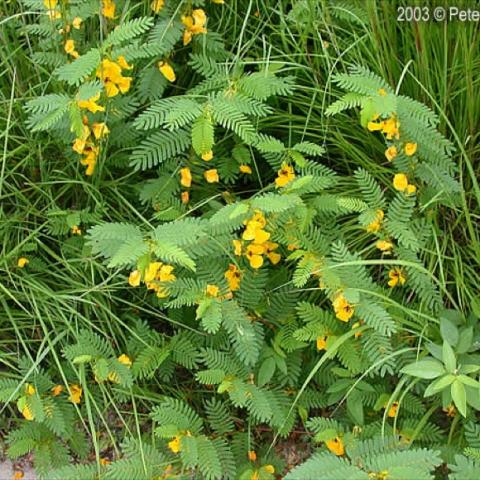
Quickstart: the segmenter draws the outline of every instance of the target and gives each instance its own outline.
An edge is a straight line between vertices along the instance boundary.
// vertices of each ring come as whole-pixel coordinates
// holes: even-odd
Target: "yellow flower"
[[[382,251],[383,252],[390,252],[394,246],[393,243],[387,240],[378,240],[376,243],[376,248]]]
[[[247,456],[248,456],[248,460],[252,462],[255,462],[257,458],[256,452],[252,450],[249,450]]]
[[[78,58],[79,54],[78,53],[75,49],[75,45],[74,40],[70,39],[66,40],[64,47],[65,52],[75,58]]]
[[[382,222],[384,217],[384,213],[383,210],[379,209],[376,212],[376,216],[374,221],[369,224],[368,224],[366,228],[367,232],[378,232],[381,228]]]
[[[204,177],[208,183],[217,183],[219,182],[219,178],[218,174],[217,169],[211,169],[204,172]]]
[[[416,153],[417,147],[417,143],[413,143],[409,142],[405,144],[404,150],[406,155],[408,156],[412,156]]]
[[[117,58],[116,63],[120,66],[122,70],[129,70],[133,69],[133,65],[128,64],[128,63],[123,55],[122,55],[118,57]]]
[[[94,146],[87,146],[83,153],[85,154],[84,158],[80,160],[80,164],[87,166],[85,173],[88,177],[89,176],[93,175],[96,164],[97,157],[99,152],[99,148]]]
[[[273,265],[275,265],[280,261],[281,257],[281,255],[273,251],[279,247],[278,243],[272,242],[265,242],[265,253],[267,257]]]
[[[176,276],[172,273],[174,269],[174,267],[170,265],[162,265],[162,267],[161,267],[157,278],[162,282],[170,282],[176,280]]]
[[[262,467],[262,468],[266,473],[273,474],[275,473],[275,469],[274,469],[273,465],[269,464]]]
[[[258,470],[255,470],[250,477],[250,480],[258,480],[260,479]]]
[[[283,163],[281,168],[278,172],[278,176],[275,180],[276,186],[278,188],[283,187],[293,180],[295,176],[294,170],[292,166],[285,163]]]
[[[213,152],[214,151],[210,150],[209,151],[202,153],[201,158],[205,161],[210,161],[213,157]]]
[[[80,29],[81,27],[82,22],[83,22],[82,18],[81,18],[77,16],[77,17],[74,18],[72,22],[72,26],[76,29]]]
[[[263,264],[263,259],[262,255],[264,252],[264,247],[253,243],[248,245],[246,251],[246,256],[252,268],[256,269],[260,268]]]
[[[118,63],[105,58],[97,69],[96,76],[103,81],[108,98],[115,96],[120,92],[125,93],[130,89],[132,78],[130,77],[123,77],[122,73],[122,69],[129,69],[134,68],[128,64],[123,56],[118,58]]]
[[[402,192],[406,190],[408,186],[408,179],[406,175],[402,173],[397,173],[399,174],[395,174],[393,181],[393,185],[396,190]]]
[[[352,317],[354,313],[354,309],[352,305],[348,302],[344,296],[340,294],[336,296],[332,303],[336,316],[340,320],[346,322]]]
[[[158,63],[158,67],[163,76],[170,82],[175,82],[176,78],[175,72],[170,64],[166,62],[161,61]]]
[[[51,391],[53,396],[59,396],[62,392],[64,389],[63,385],[55,385],[52,389]]]
[[[102,15],[107,18],[114,19],[115,15],[115,7],[116,9],[115,3],[111,0],[102,0]]]
[[[36,389],[35,388],[32,384],[28,383],[26,383],[25,386],[25,394],[28,396],[34,395],[36,393]]]
[[[49,10],[48,9],[47,14],[50,20],[57,20],[61,18],[62,18],[61,13],[60,11],[56,10]]]
[[[24,478],[24,472],[19,470],[16,470],[12,478],[14,480],[20,480]]]
[[[233,264],[229,264],[228,270],[226,271],[224,275],[229,285],[229,289],[232,291],[240,290],[241,273],[237,266]]]
[[[181,448],[181,437],[177,435],[174,439],[169,442],[168,443],[168,447],[173,453],[177,453],[180,452]]]
[[[370,121],[369,123],[368,121],[367,128],[368,130],[373,132],[374,131],[381,131],[383,128],[383,122],[378,122]]]
[[[152,9],[154,13],[158,14],[164,6],[165,0],[153,0],[151,4],[151,9]]]
[[[213,297],[217,297],[219,292],[219,287],[215,285],[212,285],[208,284],[206,288],[206,292],[208,296]]]
[[[146,269],[144,277],[144,282],[147,283],[153,282],[162,266],[162,262],[150,262]]]
[[[100,122],[98,123],[93,123],[92,126],[92,131],[94,135],[97,140],[109,134],[110,132],[105,122]]]
[[[183,204],[187,204],[189,202],[190,196],[188,191],[185,191],[181,192],[181,200]]]
[[[68,398],[69,401],[75,404],[79,404],[81,401],[81,397],[83,392],[82,388],[78,385],[77,384],[73,384],[69,386],[69,391],[70,395]]]
[[[386,157],[388,161],[393,161],[396,156],[397,156],[398,152],[396,146],[392,145],[385,151],[385,157]]]
[[[185,167],[179,170],[181,171],[179,172],[181,177],[180,182],[181,185],[187,188],[191,187],[192,177],[191,172],[189,168]]]
[[[71,233],[74,235],[80,235],[82,234],[82,230],[76,225],[73,225],[71,228]]]
[[[103,458],[100,458],[100,465],[105,466],[106,466],[112,463],[111,460],[105,457],[101,457]]]
[[[58,3],[58,0],[43,0],[43,3],[46,9],[55,9]]]
[[[344,455],[345,451],[343,441],[337,436],[336,438],[329,440],[325,442],[327,448],[333,453],[338,456]]]
[[[450,404],[445,408],[441,410],[446,413],[448,417],[455,417],[456,413],[457,412],[455,406],[452,404]]]
[[[117,359],[120,363],[128,367],[129,368],[131,367],[132,363],[131,359],[125,354],[121,354]]]
[[[250,166],[248,165],[243,164],[239,166],[239,171],[242,173],[248,174],[252,174],[252,170]]]
[[[81,100],[77,101],[77,104],[80,109],[86,109],[92,113],[95,113],[99,111],[103,112],[106,109],[102,106],[96,104],[97,100],[98,101],[100,97],[100,93],[97,93],[96,95],[92,97],[87,100]]]
[[[235,255],[240,256],[242,255],[242,244],[241,240],[235,239],[231,241],[234,247],[234,251]]]
[[[409,195],[414,194],[416,191],[417,190],[415,185],[411,184],[408,184],[406,190],[406,194]]]
[[[381,88],[378,90],[378,94],[381,96],[386,96],[387,94],[388,93],[384,90],[386,89]]]
[[[34,419],[34,415],[32,411],[28,405],[26,403],[25,405],[21,411],[21,412],[25,419],[31,421]]]
[[[393,402],[388,411],[387,415],[392,418],[396,416],[399,405],[400,404],[396,401],[394,402]]]
[[[29,260],[25,257],[20,257],[17,262],[17,266],[20,268],[24,268],[29,262]]]
[[[136,287],[140,285],[141,277],[141,273],[139,270],[135,270],[130,273],[128,281],[129,285],[133,287]]]
[[[328,336],[324,335],[324,336],[317,337],[316,342],[316,347],[318,351],[325,350],[326,350]]]
[[[398,285],[399,285],[403,286],[406,282],[406,278],[404,273],[402,269],[397,267],[395,267],[389,271],[388,275],[390,279],[387,284],[392,288]]]
[[[392,117],[387,120],[386,119],[383,123],[382,131],[386,134],[386,139],[390,140],[394,138],[398,139],[399,137],[399,127],[400,125],[398,121],[393,117]]]
[[[207,18],[205,12],[201,9],[192,10],[192,14],[187,16],[183,16],[181,20],[183,24],[186,28],[183,35],[183,44],[187,45],[191,42],[193,35],[201,34],[207,32],[205,25]]]

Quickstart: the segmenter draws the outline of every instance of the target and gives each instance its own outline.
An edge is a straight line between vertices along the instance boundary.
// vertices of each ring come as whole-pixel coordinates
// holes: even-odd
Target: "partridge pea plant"
[[[310,87],[300,60],[279,59],[277,53],[305,40],[314,31],[325,33],[320,21],[327,12],[341,31],[349,11],[365,27],[368,11],[350,2],[268,2],[208,0],[23,0],[21,19],[37,75],[44,80],[22,103],[22,124],[36,140],[49,146],[37,175],[50,199],[41,224],[39,218],[44,199],[33,202],[24,222],[29,228],[4,242],[14,253],[7,256],[8,274],[0,298],[9,322],[8,339],[21,338],[21,350],[10,339],[0,375],[1,412],[8,412],[7,454],[13,459],[32,452],[39,477],[51,479],[137,479],[184,478],[260,480],[440,478],[450,470],[452,479],[475,478],[480,474],[480,426],[476,420],[480,408],[478,308],[460,309],[444,277],[432,269],[431,253],[439,250],[435,212],[456,212],[465,206],[466,195],[453,144],[433,106],[400,92],[403,74],[391,79],[358,61],[329,67],[328,87],[336,90],[331,104],[314,103],[305,115],[303,95]],[[352,123],[351,151],[365,141],[382,153],[370,165],[343,166],[345,152],[330,150],[327,136],[305,134],[313,115],[332,125]],[[292,36],[267,38],[259,48],[260,32],[276,18]],[[27,301],[37,318],[30,343],[17,324],[28,314]],[[283,446],[293,443],[304,455],[287,461]],[[258,25],[257,35],[247,39],[250,25]]]

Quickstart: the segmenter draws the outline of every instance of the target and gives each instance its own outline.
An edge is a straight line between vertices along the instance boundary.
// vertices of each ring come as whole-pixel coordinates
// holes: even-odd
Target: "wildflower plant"
[[[123,331],[120,340],[96,326],[95,320],[72,326],[58,340],[61,352],[54,357],[56,367],[44,367],[42,358],[20,360],[24,382],[0,378],[0,402],[16,406],[18,420],[6,439],[12,459],[33,451],[38,473],[48,479],[127,479],[183,478],[273,480],[286,472],[286,464],[273,446],[304,427],[317,451],[296,469],[289,466],[285,479],[332,478],[432,478],[432,471],[448,461],[453,472],[478,471],[478,427],[474,417],[480,408],[478,374],[478,328],[474,312],[467,317],[446,307],[449,294],[430,272],[424,256],[434,234],[429,209],[458,207],[463,193],[452,154],[454,147],[439,129],[439,118],[429,107],[396,91],[384,79],[361,66],[335,75],[332,82],[346,93],[320,114],[334,118],[351,109],[364,134],[382,143],[386,183],[361,166],[346,176],[329,158],[328,145],[295,132],[286,139],[266,120],[280,111],[299,86],[288,64],[242,59],[214,28],[229,3],[222,0],[125,2],[120,0],[24,0],[24,4],[40,14],[25,28],[39,39],[33,61],[52,72],[52,86],[24,104],[30,130],[53,139],[66,164],[75,166],[82,181],[97,188],[120,177],[137,204],[132,217],[116,222],[106,208],[75,205],[48,211],[48,230],[54,236],[70,236],[70,248],[78,247],[80,258],[97,263],[90,276],[106,298],[119,288],[125,312],[111,317]],[[430,418],[435,410],[461,424],[469,454],[454,459],[451,452],[438,449],[449,435],[444,424]],[[113,461],[100,457],[100,439],[85,439],[86,425],[101,425],[115,441],[109,451]],[[15,259],[19,275],[35,274],[35,256],[24,252]],[[302,1],[290,11],[290,21],[302,22]],[[135,422],[123,420],[120,410],[126,405],[135,411]],[[119,432],[112,432],[108,418],[121,418]],[[87,461],[90,442],[94,445],[96,462]],[[125,208],[124,196],[118,189],[118,212]]]

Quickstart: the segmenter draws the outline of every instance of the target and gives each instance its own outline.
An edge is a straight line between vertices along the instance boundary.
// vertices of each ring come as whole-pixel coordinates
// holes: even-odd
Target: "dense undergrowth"
[[[479,290],[480,244],[478,228],[480,192],[478,174],[480,105],[476,99],[480,78],[479,29],[477,23],[396,23],[397,1],[233,1],[23,0],[3,3],[0,11],[1,239],[0,446],[11,459],[32,453],[37,475],[50,479],[94,479],[227,478],[247,480],[472,478],[480,476]]]

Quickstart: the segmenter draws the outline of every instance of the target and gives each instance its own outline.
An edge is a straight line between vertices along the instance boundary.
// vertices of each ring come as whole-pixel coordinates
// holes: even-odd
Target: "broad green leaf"
[[[464,385],[458,380],[457,380],[452,383],[451,388],[451,393],[453,401],[459,412],[466,418],[466,393]]]
[[[258,374],[257,385],[261,387],[267,384],[271,379],[274,373],[275,373],[276,365],[275,359],[273,357],[269,357],[263,361],[260,367]]]
[[[427,379],[431,379],[436,378],[445,373],[445,369],[443,365],[438,361],[432,358],[433,359],[426,359],[415,362],[406,366],[401,369],[401,372],[410,375],[420,378]]]
[[[453,375],[447,374],[438,379],[430,384],[424,392],[424,396],[427,397],[435,394],[439,392],[450,385],[457,378]]]
[[[457,364],[455,354],[452,348],[448,342],[444,341],[442,349],[442,352],[443,360],[446,370],[452,373],[455,371]]]
[[[447,342],[454,347],[457,343],[459,338],[459,333],[457,328],[455,324],[450,320],[446,318],[440,318],[440,329],[441,335],[443,340]]]

